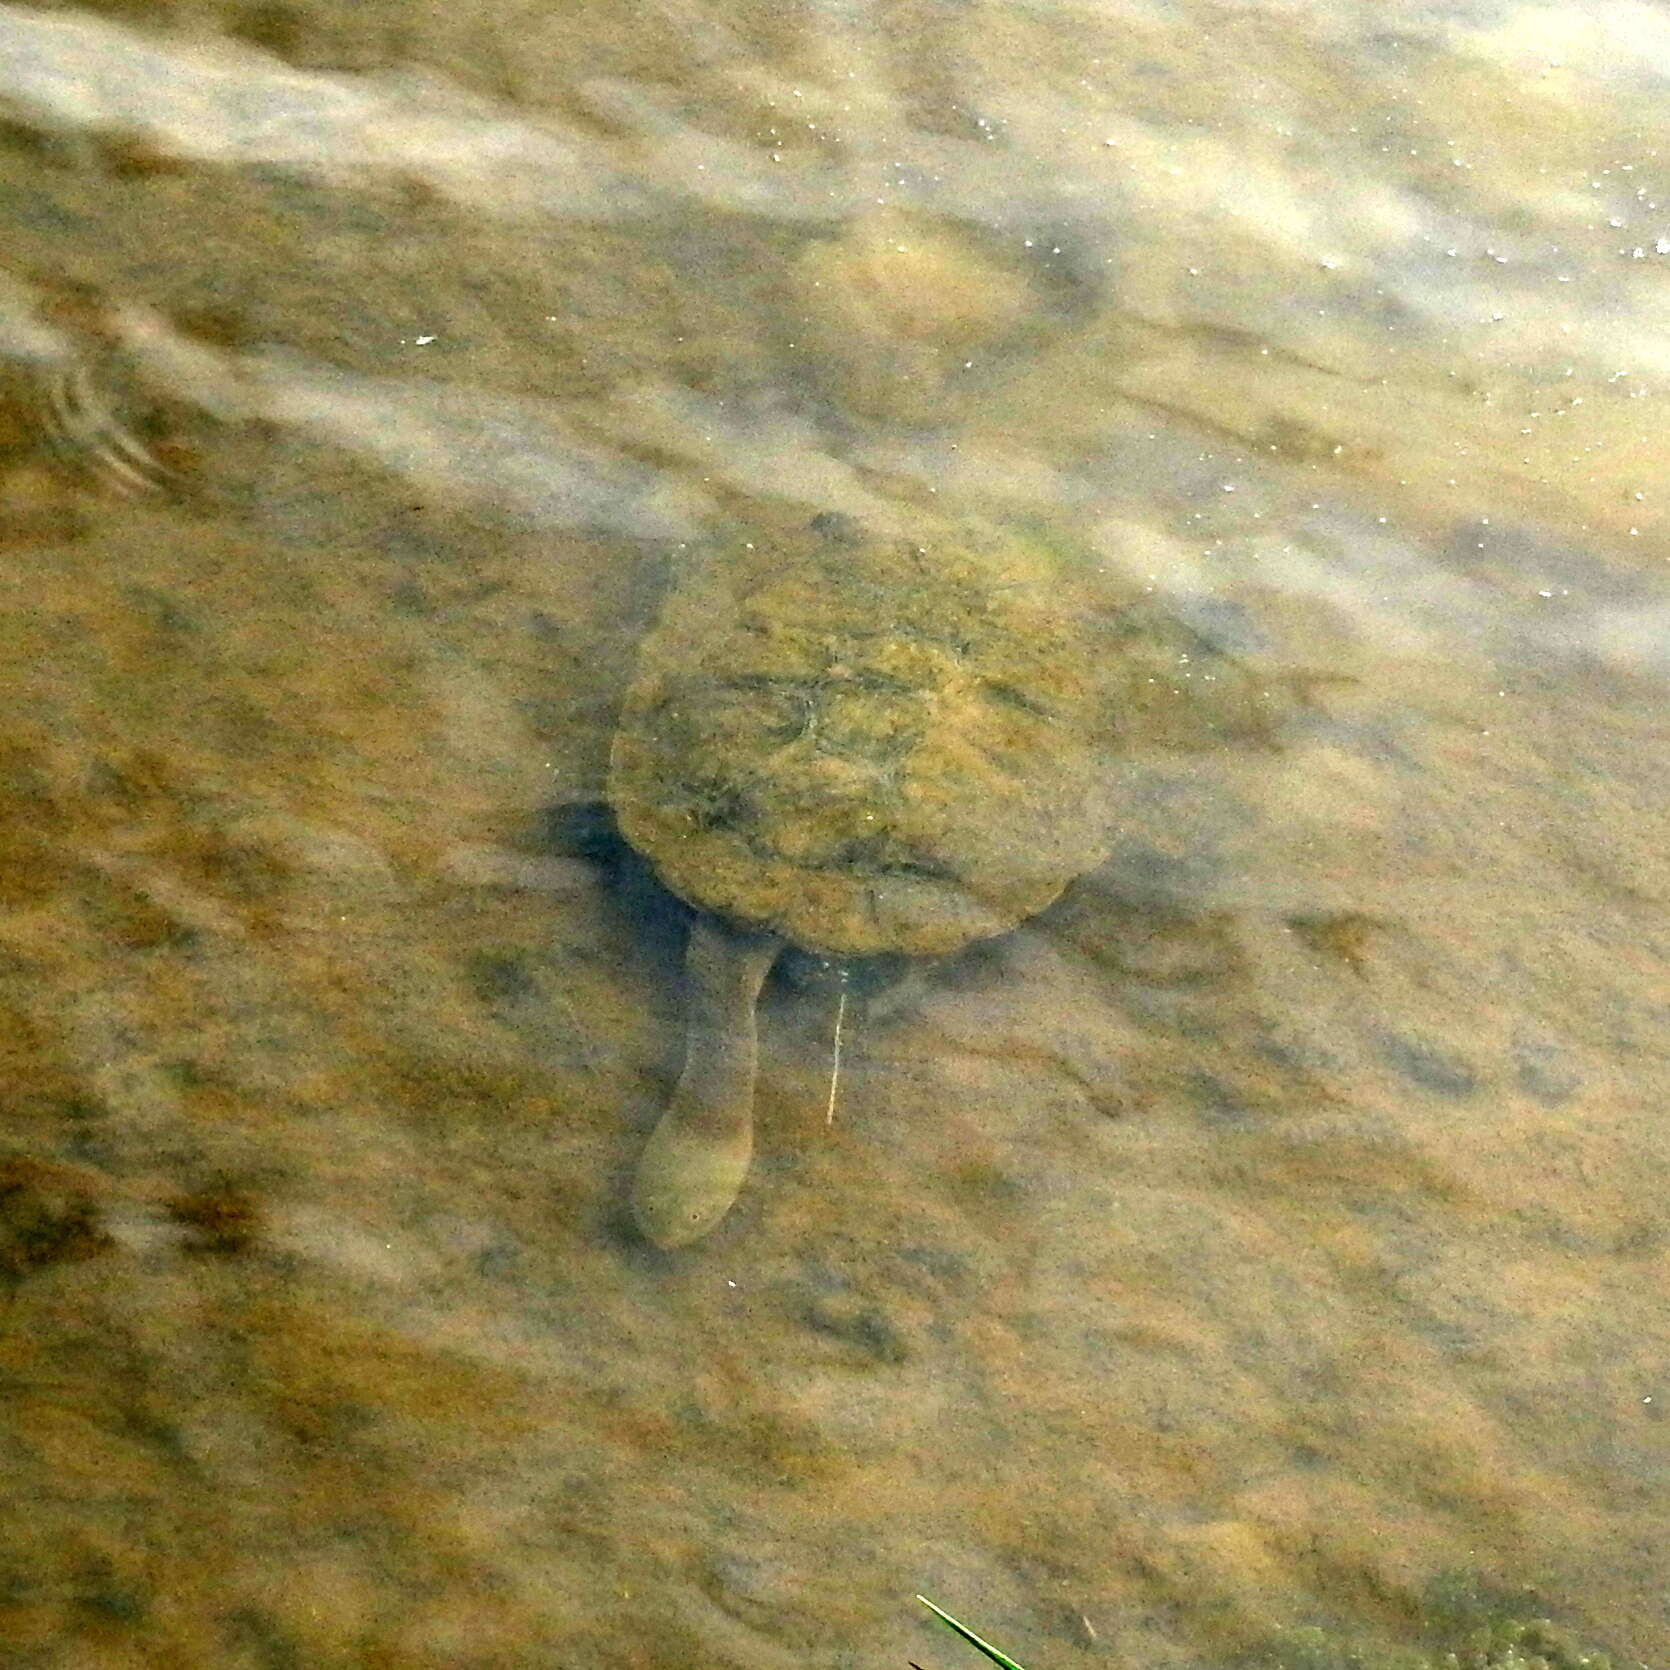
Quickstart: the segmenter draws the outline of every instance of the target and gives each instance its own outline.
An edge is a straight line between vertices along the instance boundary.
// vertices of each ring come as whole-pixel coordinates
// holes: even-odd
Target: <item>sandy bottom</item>
[[[928,1593],[1036,1670],[1217,1663],[1294,1623],[1407,1639],[1433,1577],[1457,1569],[1536,1588],[1581,1631],[1632,1656],[1670,1658],[1667,1317],[1666,700],[1650,656],[1606,656],[1555,625],[1560,583],[1633,607],[1658,579],[1574,532],[1583,507],[1501,501],[1488,554],[1443,490],[1408,489],[1387,532],[1385,452],[1251,454],[1197,421],[1215,391],[1175,362],[1177,416],[1140,401],[1090,455],[1084,406],[1048,429],[1083,351],[1015,338],[1016,404],[974,399],[936,436],[869,415],[885,354],[790,410],[770,328],[751,325],[784,223],[575,228],[561,261],[537,232],[442,203],[249,179],[233,208],[188,165],[89,160],[23,127],[3,151],[14,314],[54,319],[94,365],[111,306],[136,298],[266,390],[239,416],[198,393],[132,419],[169,484],[124,498],[85,436],[52,462],[26,354],[0,396],[0,1264],[0,1659],[9,1666],[469,1670],[519,1666],[944,1666],[970,1662],[910,1598]],[[680,914],[650,889],[549,839],[549,808],[595,799],[635,646],[678,567],[678,538],[763,492],[846,510],[993,487],[1014,503],[1070,506],[1118,551],[1204,506],[1239,578],[1196,610],[1292,695],[1270,745],[1124,758],[1113,858],[1020,932],[924,968],[920,990],[852,1014],[830,1123],[831,993],[778,979],[764,999],[757,1159],[741,1204],[710,1240],[672,1257],[638,1243],[623,1211],[631,1165],[681,1060]],[[264,44],[311,74],[301,8],[262,8]],[[1221,479],[1235,459],[1263,516],[1232,526]],[[1423,551],[1422,586],[1379,562],[1377,538]],[[458,429],[435,389],[481,398]],[[273,345],[349,380],[309,382]],[[1301,586],[1282,542],[1322,554]]]

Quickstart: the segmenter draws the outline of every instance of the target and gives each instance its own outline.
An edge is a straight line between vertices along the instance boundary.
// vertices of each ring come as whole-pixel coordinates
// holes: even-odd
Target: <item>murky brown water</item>
[[[0,5],[0,1058],[7,1068],[0,1140],[0,1667],[344,1667],[968,1665],[910,1597],[925,1591],[1036,1670],[1216,1666],[1286,1625],[1407,1640],[1435,1575],[1534,1585],[1550,1611],[1627,1656],[1670,1658],[1668,886],[1670,14],[1634,0],[1520,4],[890,3],[409,6],[393,0]],[[921,965],[915,985],[855,979],[830,1121],[834,988],[789,961],[761,1000],[756,1162],[739,1204],[710,1237],[674,1254],[644,1246],[624,1209],[635,1159],[681,1067],[684,914],[604,846],[557,839],[603,791],[614,723],[659,603],[718,542],[832,513],[877,536],[971,516],[1078,552],[1082,597],[1196,644],[1175,729],[1109,724],[1107,859],[1018,932]],[[1257,723],[1218,723],[1200,664],[1263,701]]]

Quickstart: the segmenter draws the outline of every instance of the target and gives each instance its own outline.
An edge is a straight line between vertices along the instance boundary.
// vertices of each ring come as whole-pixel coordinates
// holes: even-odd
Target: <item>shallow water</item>
[[[1286,1625],[1405,1640],[1438,1573],[1530,1586],[1585,1636],[1644,1661],[1670,1659],[1666,829],[1670,604],[1663,378],[1670,363],[1670,16],[1650,4],[949,3],[623,6],[117,2],[0,9],[0,1050],[8,1086],[0,1146],[0,1496],[1,1666],[963,1665],[974,1661],[910,1599],[926,1592],[1035,1670],[1219,1664]],[[638,644],[709,543],[833,511],[875,531],[963,515],[1067,530],[1086,595],[1176,627],[1271,698],[1266,721],[1191,741],[1111,726],[1107,860],[1020,930],[856,994],[829,1105],[835,1001],[829,982],[778,978],[763,999],[756,1163],[742,1200],[712,1237],[673,1255],[644,1247],[624,1212],[633,1162],[680,1068],[682,914],[643,876],[552,834],[599,794]]]

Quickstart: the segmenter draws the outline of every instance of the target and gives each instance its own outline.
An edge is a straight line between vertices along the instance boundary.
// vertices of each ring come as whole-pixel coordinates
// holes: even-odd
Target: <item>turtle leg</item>
[[[637,1168],[632,1195],[633,1215],[644,1238],[663,1249],[686,1245],[711,1231],[729,1210],[743,1184],[751,1162],[754,1090],[757,1062],[756,1004],[764,979],[784,942],[769,932],[737,932],[705,912],[692,922],[686,953],[688,1021],[685,1064],[669,1104],[645,1146]]]

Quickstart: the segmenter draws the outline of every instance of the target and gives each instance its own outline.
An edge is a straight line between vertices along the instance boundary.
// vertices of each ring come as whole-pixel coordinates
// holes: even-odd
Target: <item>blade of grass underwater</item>
[[[999,1666],[1001,1670],[1023,1670],[1018,1664],[924,1596],[918,1594],[916,1598],[933,1612],[950,1628]]]

